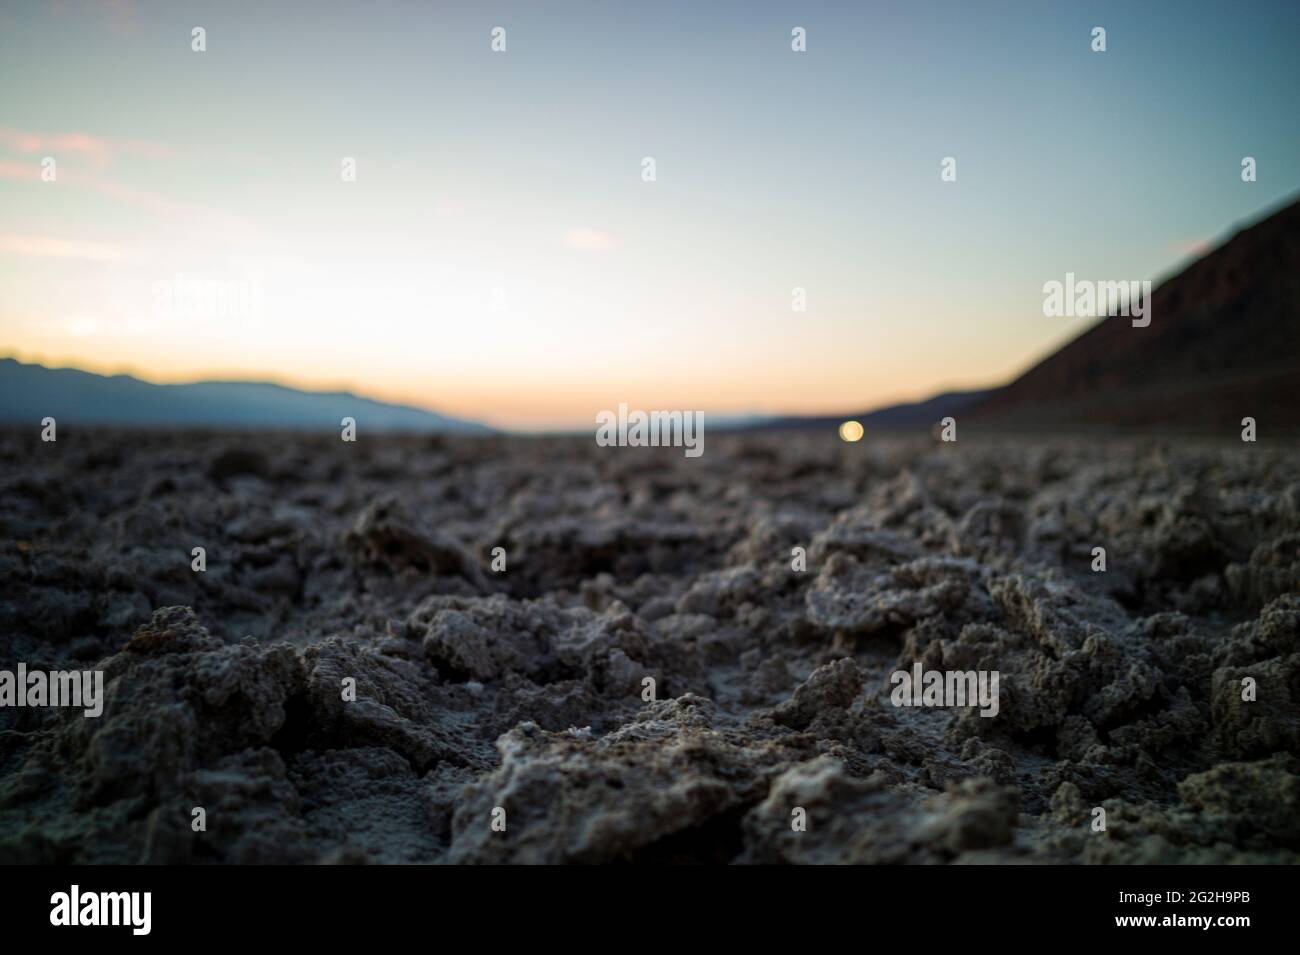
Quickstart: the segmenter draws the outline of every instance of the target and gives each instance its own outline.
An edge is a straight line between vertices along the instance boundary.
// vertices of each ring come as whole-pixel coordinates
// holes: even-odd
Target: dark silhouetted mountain
[[[1243,417],[1255,418],[1262,437],[1300,431],[1300,211],[1298,202],[1247,228],[1152,291],[1150,326],[1136,329],[1127,316],[1106,317],[1007,385],[978,391],[946,392],[924,401],[832,416],[771,418],[753,423],[752,429],[834,429],[845,420],[858,419],[867,430],[928,430],[946,415],[959,416],[980,430],[1104,432],[1177,430],[1236,435]]]
[[[945,392],[920,402],[895,404],[874,410],[833,416],[784,417],[761,420],[745,430],[836,429],[843,422],[850,419],[859,421],[866,430],[882,431],[927,429],[944,417],[965,411],[992,393],[990,389]]]
[[[491,429],[478,423],[451,418],[413,407],[383,403],[344,392],[308,392],[269,383],[228,381],[209,381],[185,384],[153,384],[126,375],[104,376],[75,369],[56,369],[0,358],[0,420],[38,422],[47,415],[62,423],[296,430],[338,430],[343,417],[355,418],[359,430],[477,433],[490,433]]]
[[[1128,317],[1118,316],[1103,319],[972,409],[968,417],[980,428],[1090,431],[1171,429],[1237,434],[1242,417],[1255,417],[1261,438],[1300,429],[1300,203],[1296,203],[1237,233],[1228,241],[1152,291],[1149,327],[1133,327]]]

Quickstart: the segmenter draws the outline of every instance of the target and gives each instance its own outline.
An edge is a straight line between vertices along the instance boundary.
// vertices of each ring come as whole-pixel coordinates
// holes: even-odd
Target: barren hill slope
[[[1300,203],[1295,203],[1249,228],[1152,291],[1150,326],[1136,329],[1127,317],[1103,318],[1079,337],[979,403],[969,414],[978,424],[1022,428],[1056,427],[1081,430],[1164,427],[1211,432],[1237,428],[1242,417],[1256,417],[1262,436],[1300,429],[1300,294]]]

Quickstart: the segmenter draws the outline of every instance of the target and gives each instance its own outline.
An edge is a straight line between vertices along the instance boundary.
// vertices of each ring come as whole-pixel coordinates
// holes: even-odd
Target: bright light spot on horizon
[[[852,443],[858,441],[863,437],[864,429],[862,425],[856,420],[849,420],[841,424],[839,428],[839,436],[843,441]]]

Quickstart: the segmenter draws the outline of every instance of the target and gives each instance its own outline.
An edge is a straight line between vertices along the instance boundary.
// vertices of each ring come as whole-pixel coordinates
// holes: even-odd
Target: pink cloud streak
[[[27,155],[40,154],[58,158],[59,154],[73,153],[87,157],[95,164],[102,167],[119,157],[130,156],[160,160],[172,156],[174,152],[167,144],[142,140],[122,139],[110,139],[79,131],[56,133],[26,131],[8,127],[0,127],[0,144],[11,150]]]
[[[123,256],[122,251],[114,245],[92,241],[69,239],[58,237],[0,233],[0,253],[7,253],[38,257],[72,258],[95,261],[119,261]]]

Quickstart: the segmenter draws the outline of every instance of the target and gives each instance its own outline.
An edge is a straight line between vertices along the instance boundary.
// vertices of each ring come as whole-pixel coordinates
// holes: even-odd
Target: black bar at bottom
[[[710,925],[741,937],[770,931],[775,920],[804,931],[859,926],[863,942],[894,925],[900,941],[919,928],[927,941],[1015,938],[1020,931],[1049,932],[1038,941],[1099,937],[1233,941],[1287,936],[1294,919],[1293,873],[1282,867],[1031,867],[863,868],[826,875],[734,872],[735,884],[711,874],[703,884],[690,870],[644,876],[628,870],[590,882],[582,872],[536,879],[429,867],[376,867],[8,868],[0,908],[5,939],[54,941],[75,932],[78,942],[232,942],[290,940],[296,943],[366,941],[409,934],[445,946],[447,928],[458,923],[467,933],[477,921],[494,940],[514,928],[536,943],[552,933],[559,941],[607,924],[660,937],[667,926]],[[70,925],[74,884],[79,921],[117,919],[122,925]],[[146,935],[142,895],[103,897],[103,893],[149,893]]]

